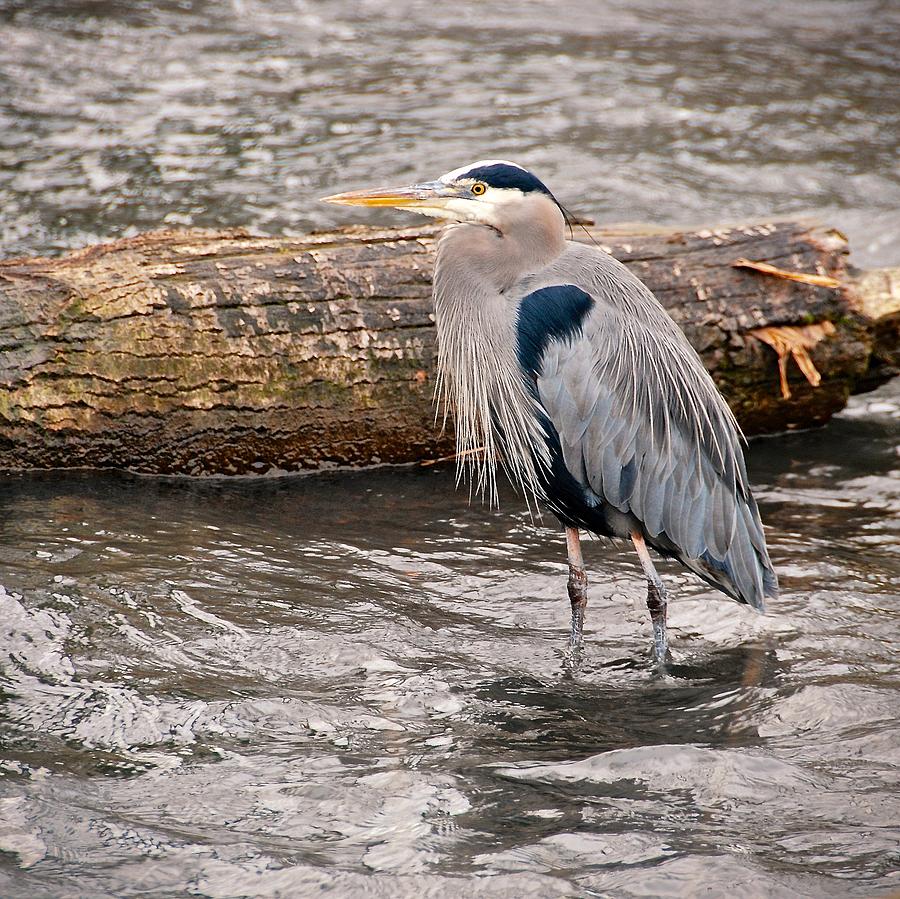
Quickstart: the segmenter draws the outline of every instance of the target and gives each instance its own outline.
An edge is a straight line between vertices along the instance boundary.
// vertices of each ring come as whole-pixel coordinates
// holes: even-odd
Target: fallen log
[[[356,228],[295,238],[253,236],[243,231],[157,231],[63,256],[0,261],[0,470],[70,467],[120,468],[149,473],[234,474],[424,460],[452,453],[452,440],[433,425],[434,334],[430,287],[436,228],[424,227],[390,231]],[[673,230],[630,227],[595,229],[589,235],[647,283],[698,350],[749,435],[817,425],[842,408],[851,393],[871,389],[897,373],[900,270],[856,274],[848,265],[846,241],[837,231],[810,223],[775,222],[717,229]]]

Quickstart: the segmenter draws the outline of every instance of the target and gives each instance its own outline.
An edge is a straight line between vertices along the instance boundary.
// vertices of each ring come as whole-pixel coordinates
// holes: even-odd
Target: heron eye
[[[477,182],[472,185],[471,190],[472,194],[478,196],[483,195],[486,191],[486,185],[481,182]]]

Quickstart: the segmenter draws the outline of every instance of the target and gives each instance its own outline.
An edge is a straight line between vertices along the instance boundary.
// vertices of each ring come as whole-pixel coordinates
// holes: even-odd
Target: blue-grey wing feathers
[[[548,416],[565,470],[584,490],[586,502],[601,510],[611,507],[608,530],[638,522],[649,544],[672,556],[733,598],[762,610],[765,596],[777,596],[777,582],[768,554],[757,507],[749,487],[738,431],[734,418],[690,344],[643,284],[609,256],[580,247],[581,273],[577,284],[546,284],[522,298],[518,320],[519,360]]]

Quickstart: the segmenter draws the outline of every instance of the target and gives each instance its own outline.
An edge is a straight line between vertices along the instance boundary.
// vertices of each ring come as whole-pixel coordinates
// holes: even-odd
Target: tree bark
[[[452,453],[452,439],[433,424],[434,332],[430,290],[436,228],[390,231],[357,228],[296,238],[252,236],[243,231],[161,231],[94,247],[57,259],[36,258],[0,261],[0,468],[113,467],[148,473],[234,474],[418,461]],[[651,288],[697,349],[749,435],[820,424],[842,408],[851,392],[871,389],[896,373],[900,272],[891,269],[863,275],[848,268],[846,240],[836,231],[806,222],[778,222],[700,230],[672,230],[629,227],[593,230],[591,237],[632,269]],[[739,259],[836,279],[837,287],[816,286],[733,265]],[[815,388],[792,359],[822,380]]]

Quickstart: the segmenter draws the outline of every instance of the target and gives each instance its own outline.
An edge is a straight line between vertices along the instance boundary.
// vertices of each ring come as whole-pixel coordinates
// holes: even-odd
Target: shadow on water
[[[745,645],[707,654],[703,658],[669,664],[665,678],[658,676],[654,661],[626,658],[600,663],[606,674],[628,671],[637,677],[637,684],[629,678],[628,687],[599,686],[594,680],[579,683],[578,676],[549,684],[529,677],[508,678],[476,685],[472,693],[490,707],[483,720],[493,728],[477,746],[487,752],[521,753],[540,752],[546,757],[568,757],[647,745],[700,743],[711,746],[754,746],[760,742],[752,721],[784,669],[771,646]]]

